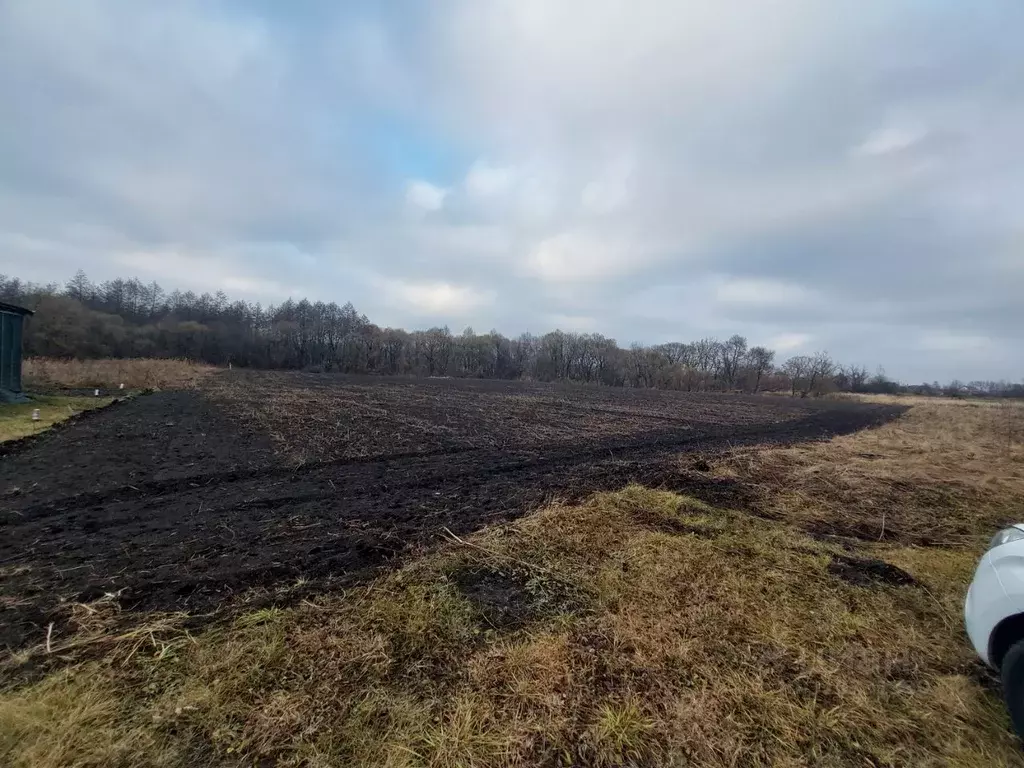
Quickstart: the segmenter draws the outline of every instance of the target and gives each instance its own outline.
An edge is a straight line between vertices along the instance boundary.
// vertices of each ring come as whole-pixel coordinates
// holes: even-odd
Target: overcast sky
[[[648,343],[739,333],[788,355],[821,350],[905,380],[1024,377],[1024,8],[1020,0],[735,0],[432,0],[428,2],[190,2],[0,0],[0,272],[38,281],[67,281],[80,266],[95,280],[125,276],[265,303],[300,297],[352,302],[379,325],[544,331],[559,327]]]

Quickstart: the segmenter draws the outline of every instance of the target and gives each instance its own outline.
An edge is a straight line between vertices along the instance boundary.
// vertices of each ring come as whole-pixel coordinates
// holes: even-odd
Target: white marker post
[[[97,387],[94,392],[94,396],[98,396],[97,397],[100,395],[100,391]]]
[[[38,409],[33,409],[31,416],[32,420],[35,421],[39,421],[41,417],[40,414],[40,410]]]

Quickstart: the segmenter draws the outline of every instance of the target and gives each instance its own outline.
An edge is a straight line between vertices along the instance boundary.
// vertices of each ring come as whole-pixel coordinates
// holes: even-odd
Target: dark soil
[[[13,648],[41,642],[50,621],[59,621],[61,601],[85,601],[114,592],[125,609],[211,612],[250,587],[276,587],[303,578],[321,587],[361,579],[410,548],[435,541],[444,527],[461,534],[519,515],[555,497],[571,500],[633,482],[690,493],[709,502],[739,506],[744,501],[741,487],[694,473],[677,459],[681,452],[708,453],[755,442],[787,443],[854,431],[897,415],[900,409],[845,403],[815,403],[805,400],[562,387],[514,382],[418,381],[288,374],[220,376],[207,392],[161,392],[131,399],[11,449],[0,460],[0,644]]]
[[[531,609],[527,587],[528,580],[524,573],[506,573],[488,568],[477,568],[470,570],[465,570],[453,575],[453,580],[463,594],[480,613],[486,625],[496,629],[514,628],[526,623],[535,617],[535,612]]]
[[[828,567],[829,573],[857,586],[871,587],[881,584],[896,586],[906,586],[918,584],[916,579],[909,573],[898,567],[877,559],[851,557],[847,556],[834,555],[833,560]]]
[[[708,539],[718,538],[722,533],[720,530],[688,524],[684,520],[671,518],[665,518],[651,523],[651,528],[670,534],[687,535],[695,536],[699,538]]]
[[[561,613],[577,611],[587,603],[583,596],[569,593],[565,584],[518,570],[472,567],[454,573],[450,577],[462,593],[478,611],[485,629],[506,630],[516,629],[535,621]]]

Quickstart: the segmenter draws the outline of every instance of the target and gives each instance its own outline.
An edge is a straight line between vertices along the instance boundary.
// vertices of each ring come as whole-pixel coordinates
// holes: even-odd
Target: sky
[[[0,0],[0,272],[41,282],[66,281],[81,267],[96,281],[121,276],[267,304],[295,297],[352,303],[380,326],[543,332],[556,329],[606,334],[625,344],[741,335],[777,350],[779,359],[820,350],[905,381],[1024,378],[1024,46],[1024,5],[1017,0],[467,0],[326,2],[106,0]]]

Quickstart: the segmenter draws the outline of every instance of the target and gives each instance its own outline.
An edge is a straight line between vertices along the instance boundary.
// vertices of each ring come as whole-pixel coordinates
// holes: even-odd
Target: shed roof
[[[4,302],[0,302],[0,312],[5,312],[12,313],[24,316],[25,315],[34,315],[33,311],[26,308]]]

